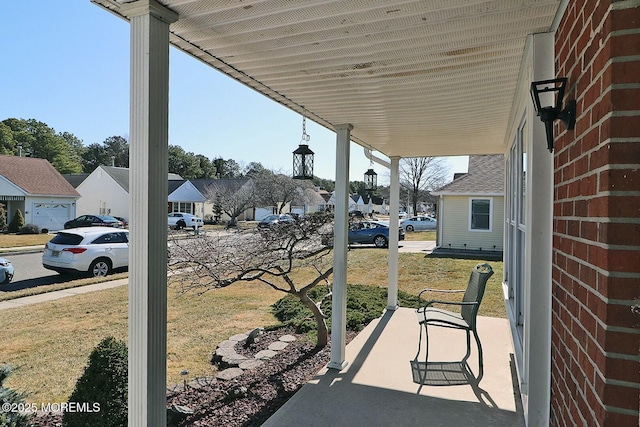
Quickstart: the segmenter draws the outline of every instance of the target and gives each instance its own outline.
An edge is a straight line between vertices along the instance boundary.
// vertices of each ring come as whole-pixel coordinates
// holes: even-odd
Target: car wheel
[[[111,269],[111,263],[108,259],[100,258],[93,261],[90,266],[88,272],[92,277],[105,277],[110,273]]]
[[[179,220],[176,224],[176,230],[180,230],[184,228],[186,228],[186,224],[183,220]]]
[[[406,227],[406,231],[408,232],[412,232],[414,231],[414,227],[411,225],[407,225]]]
[[[5,273],[5,278],[2,282],[2,284],[6,284],[10,283],[13,277],[12,275]]]
[[[379,236],[375,236],[374,241],[375,246],[380,248],[388,246],[387,245],[387,238],[381,235],[377,235]]]

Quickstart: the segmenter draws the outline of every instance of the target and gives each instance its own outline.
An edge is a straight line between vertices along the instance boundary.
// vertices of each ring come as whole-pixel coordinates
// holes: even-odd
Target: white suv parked
[[[128,269],[129,256],[128,231],[109,227],[84,227],[61,231],[46,244],[42,259],[42,263],[45,268],[61,273],[85,272],[94,277],[105,276],[117,269]]]

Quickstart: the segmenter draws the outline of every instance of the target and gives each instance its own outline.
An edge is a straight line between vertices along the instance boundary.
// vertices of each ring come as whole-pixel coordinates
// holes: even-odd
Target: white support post
[[[554,189],[553,172],[553,154],[547,151],[545,126],[533,112],[533,108],[530,104],[528,119],[531,124],[531,144],[528,148],[526,185],[527,191],[525,257],[525,280],[524,359],[527,387],[523,397],[526,413],[527,425],[532,426],[548,425],[550,417],[551,381],[551,342],[552,328],[551,321],[552,301],[553,193]],[[532,81],[551,79],[555,77],[554,58],[554,33],[544,33],[533,35],[533,58]]]
[[[391,157],[390,184],[390,205],[388,255],[388,299],[387,310],[396,310],[398,306],[398,264],[399,256],[398,252],[399,240],[398,232],[399,228],[399,157]]]
[[[122,11],[131,21],[130,181],[129,192],[131,211],[130,226],[129,311],[128,425],[139,427],[166,426],[166,404],[167,230],[168,123],[169,67],[169,24],[178,20],[177,14],[165,8],[154,0],[140,0],[122,5]]]
[[[350,131],[354,128],[349,124],[335,126],[337,134],[336,163],[335,206],[334,215],[334,260],[332,302],[331,359],[327,367],[340,370],[344,369],[348,363],[345,359],[346,341],[346,304],[348,233],[349,162],[350,152]]]

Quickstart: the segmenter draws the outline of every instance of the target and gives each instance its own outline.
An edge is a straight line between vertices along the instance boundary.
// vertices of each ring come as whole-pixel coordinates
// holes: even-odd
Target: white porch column
[[[398,237],[399,221],[399,165],[400,157],[390,157],[391,162],[390,179],[390,193],[389,232],[388,265],[388,299],[387,310],[395,310],[398,305],[398,249],[399,241]]]
[[[154,0],[141,0],[122,5],[122,11],[131,21],[131,94],[130,117],[130,237],[129,300],[129,373],[128,384],[129,426],[166,426],[166,395],[167,235],[168,113],[169,69],[169,24],[178,20],[177,14],[165,8]]]
[[[348,363],[345,359],[346,311],[347,263],[348,239],[348,215],[350,136],[350,131],[354,128],[349,123],[335,126],[337,134],[335,202],[334,217],[334,260],[332,302],[331,359],[327,367],[340,370],[346,367]]]
[[[524,341],[524,369],[527,383],[523,395],[523,402],[528,426],[547,426],[550,418],[551,380],[551,368],[552,266],[553,194],[554,190],[553,171],[553,154],[547,151],[545,126],[533,112],[533,107],[530,103],[528,118],[531,124],[532,137],[528,149],[526,181],[527,191],[525,257],[525,298]],[[532,81],[551,79],[555,77],[554,56],[554,33],[533,34],[533,58]]]

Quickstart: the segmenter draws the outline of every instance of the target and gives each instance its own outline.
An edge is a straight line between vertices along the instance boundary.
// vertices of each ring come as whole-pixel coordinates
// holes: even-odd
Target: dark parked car
[[[257,226],[259,228],[269,228],[275,225],[282,224],[292,224],[295,220],[291,215],[287,214],[273,214],[269,215],[259,222]]]
[[[368,244],[375,244],[376,247],[387,247],[389,239],[389,227],[386,223],[370,221],[363,221],[352,224],[350,227],[348,234],[348,240],[349,244],[355,243]],[[405,234],[403,229],[399,227],[399,240],[404,240]]]
[[[82,227],[101,226],[120,228],[123,228],[123,223],[117,219],[113,217],[105,215],[83,215],[72,220],[68,221],[64,224],[64,228],[67,229]]]

